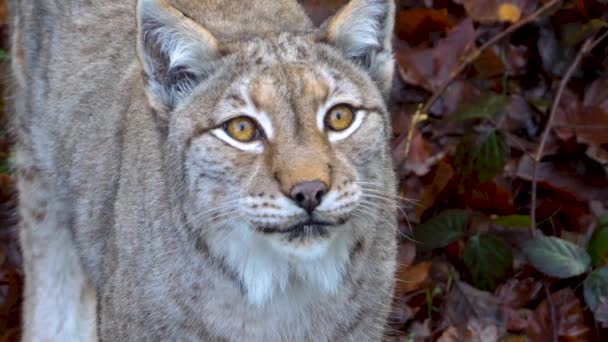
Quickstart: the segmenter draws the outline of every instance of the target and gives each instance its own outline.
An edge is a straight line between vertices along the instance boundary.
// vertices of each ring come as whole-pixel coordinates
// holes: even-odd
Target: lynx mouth
[[[325,221],[309,219],[308,220],[302,221],[287,227],[265,226],[261,227],[257,227],[257,231],[263,234],[285,234],[289,241],[296,239],[307,238],[321,238],[326,237],[329,233],[328,227],[336,225]]]

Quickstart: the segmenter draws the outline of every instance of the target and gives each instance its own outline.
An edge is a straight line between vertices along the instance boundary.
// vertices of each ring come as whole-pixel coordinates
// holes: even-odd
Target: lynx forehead
[[[394,7],[392,0],[351,0],[320,27],[314,27],[296,0],[140,0],[136,1],[10,0],[12,63],[16,92],[14,97],[15,125],[19,130],[17,157],[22,222],[21,241],[26,267],[24,341],[56,340],[279,341],[380,341],[392,296],[396,233],[395,182],[389,148],[390,118],[384,102],[390,88],[393,71],[391,41]]]

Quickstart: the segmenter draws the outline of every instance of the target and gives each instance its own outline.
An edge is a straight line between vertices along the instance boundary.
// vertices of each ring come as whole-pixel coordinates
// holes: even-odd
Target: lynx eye
[[[242,116],[231,119],[224,123],[224,131],[232,138],[240,142],[250,142],[254,140],[259,139],[262,135],[262,133],[258,127],[257,123],[252,119],[245,116]]]
[[[354,120],[355,116],[350,106],[346,105],[338,105],[331,108],[327,113],[325,117],[325,125],[329,130],[337,132],[345,130],[351,126]]]

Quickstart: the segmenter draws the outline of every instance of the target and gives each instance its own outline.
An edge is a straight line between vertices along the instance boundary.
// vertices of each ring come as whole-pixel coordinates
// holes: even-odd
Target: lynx
[[[317,28],[295,0],[141,0],[137,1],[10,0],[14,123],[18,135],[15,160],[20,196],[21,236],[26,278],[23,341],[381,341],[392,297],[396,247],[395,179],[389,150],[390,120],[385,103],[393,75],[391,36],[395,8],[391,0],[352,0]]]

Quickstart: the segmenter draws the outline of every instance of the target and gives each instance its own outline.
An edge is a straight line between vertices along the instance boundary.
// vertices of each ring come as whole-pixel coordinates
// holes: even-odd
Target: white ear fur
[[[218,57],[218,43],[211,33],[170,5],[164,0],[138,0],[138,54],[147,78],[146,91],[151,104],[160,112],[165,113],[175,108],[179,102],[189,95],[193,87],[210,73],[213,62]]]
[[[394,66],[391,43],[395,12],[394,0],[352,0],[324,24],[326,39],[343,51],[346,57],[351,59],[357,64],[366,69],[370,75],[377,83],[383,93],[387,95],[391,88]]]

